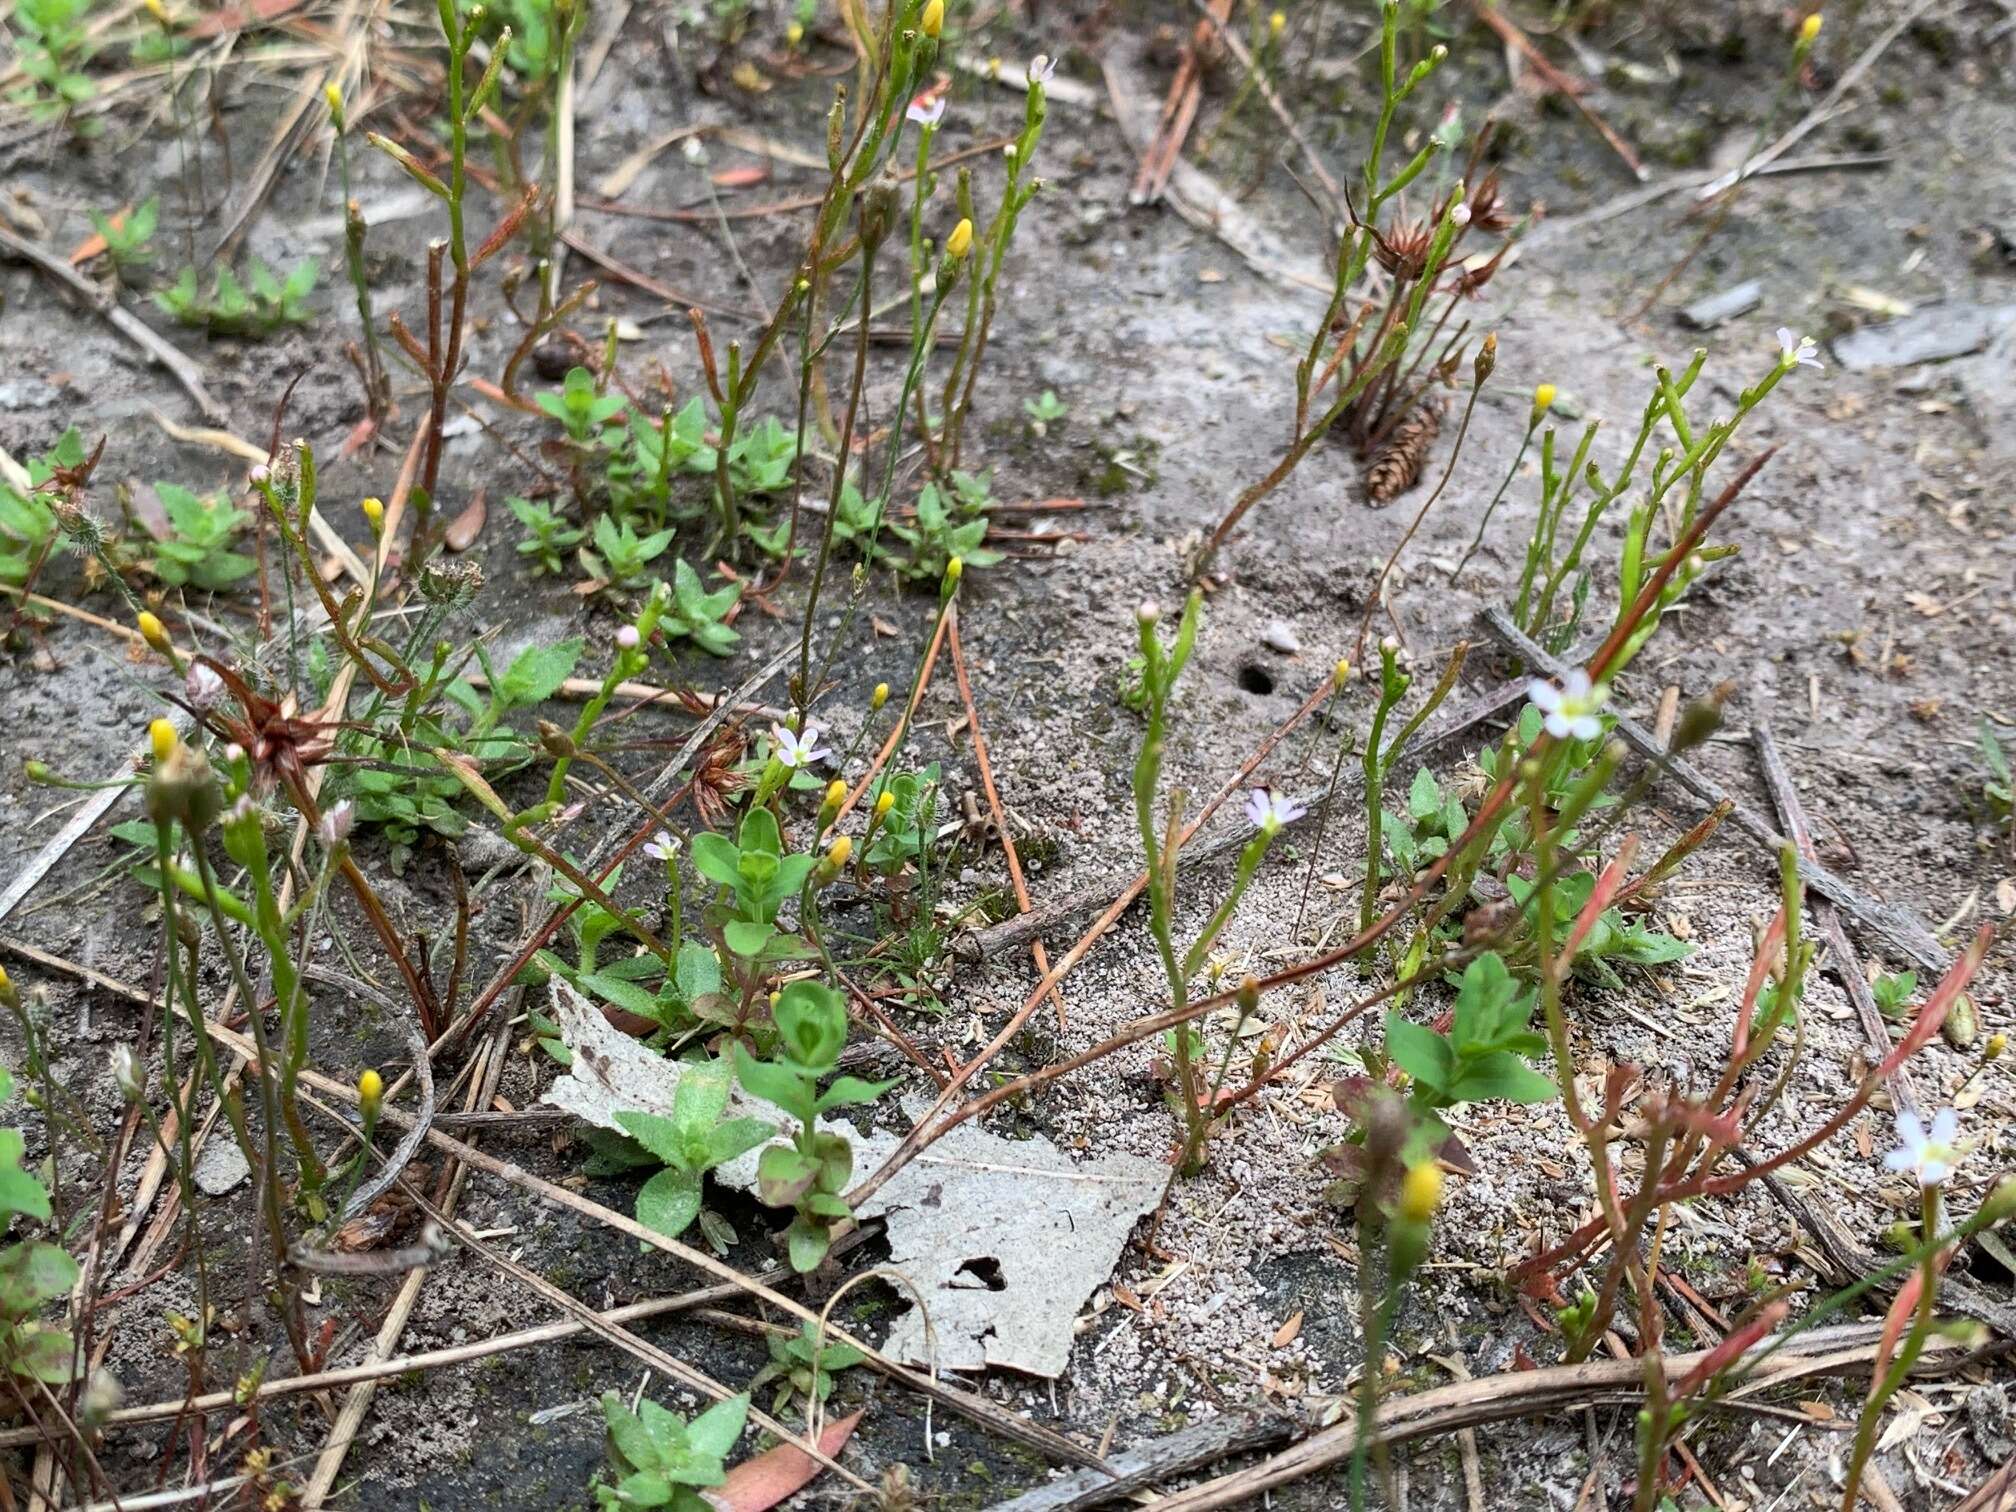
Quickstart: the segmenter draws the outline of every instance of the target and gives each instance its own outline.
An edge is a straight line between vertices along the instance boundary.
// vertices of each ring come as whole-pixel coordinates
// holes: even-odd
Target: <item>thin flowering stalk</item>
[[[584,706],[570,737],[571,746],[577,748],[585,744],[595,724],[621,684],[640,675],[649,662],[649,655],[643,648],[649,641],[665,608],[665,590],[662,583],[654,587],[635,623],[621,628],[616,636],[616,655],[599,689]],[[545,805],[557,809],[565,792],[565,778],[572,757],[564,755],[556,759],[545,796]]]
[[[1556,386],[1550,383],[1537,385],[1520,445],[1498,488],[1482,513],[1474,536],[1465,552],[1450,572],[1449,581],[1455,583],[1480,546],[1491,519],[1520,469],[1541,421],[1552,407],[1556,396]]]
[[[1362,753],[1366,834],[1366,868],[1361,894],[1360,931],[1368,930],[1376,913],[1384,866],[1382,831],[1383,816],[1381,744],[1387,719],[1411,686],[1411,678],[1399,668],[1397,643],[1390,637],[1380,642],[1380,692]]]

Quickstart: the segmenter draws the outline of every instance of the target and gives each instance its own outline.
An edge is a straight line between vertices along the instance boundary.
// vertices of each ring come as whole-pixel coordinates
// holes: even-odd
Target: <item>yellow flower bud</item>
[[[357,1083],[357,1088],[361,1110],[366,1120],[375,1118],[382,1102],[384,1086],[380,1073],[374,1069],[367,1069],[360,1074]]]
[[[946,254],[953,259],[963,259],[969,252],[972,244],[974,232],[970,218],[962,218],[947,239],[945,247]]]
[[[874,807],[874,817],[878,820],[885,818],[894,806],[895,798],[893,792],[884,790],[876,800]]]
[[[945,15],[944,0],[929,0],[922,14],[920,26],[924,36],[935,39],[939,37],[942,31]]]
[[[843,780],[836,779],[829,784],[824,799],[824,808],[837,811],[845,799],[847,786]]]
[[[1270,34],[1278,38],[1285,29],[1287,19],[1284,12],[1276,10],[1269,15],[1268,22]]]
[[[151,16],[162,26],[167,27],[172,25],[172,19],[163,0],[143,0],[143,3]]]
[[[1412,1166],[1402,1180],[1399,1202],[1399,1215],[1410,1223],[1423,1224],[1431,1218],[1439,1203],[1443,1185],[1443,1177],[1439,1167],[1431,1158]]]
[[[829,847],[825,858],[828,865],[836,871],[845,865],[852,853],[852,842],[849,837],[842,835],[834,839]]]
[[[11,1008],[18,1003],[18,993],[4,967],[0,965],[0,1003],[4,1003]]]
[[[1542,383],[1536,387],[1534,394],[1533,408],[1536,415],[1545,413],[1550,410],[1556,399],[1557,390],[1554,384]]]
[[[360,509],[370,527],[375,535],[382,532],[385,510],[382,500],[374,496],[362,499]]]
[[[1341,688],[1349,682],[1351,674],[1351,665],[1348,658],[1340,658],[1335,665],[1333,672],[1333,678],[1337,687]]]
[[[890,692],[889,685],[885,682],[877,684],[871,695],[870,706],[870,712],[876,712],[886,703]]]
[[[1801,24],[1799,33],[1800,41],[1810,47],[1822,29],[1823,18],[1821,13],[1816,12],[1806,17]]]
[[[157,718],[149,723],[149,736],[154,761],[158,764],[166,761],[176,748],[179,739],[174,724],[166,718]]]
[[[340,124],[343,118],[343,101],[341,91],[333,80],[325,84],[324,97],[331,115]]]
[[[172,643],[161,620],[151,612],[142,610],[136,617],[136,625],[145,643],[152,649],[165,655],[172,653]]]
[[[802,43],[805,33],[803,25],[794,21],[787,28],[786,35],[787,45],[795,49]]]
[[[956,585],[960,580],[963,574],[963,559],[957,556],[951,556],[948,561],[945,569],[944,578],[945,585],[949,588]]]
[[[1990,1035],[1983,1047],[1983,1060],[1993,1060],[2000,1057],[2006,1050],[2008,1038],[2006,1033],[1999,1031]]]

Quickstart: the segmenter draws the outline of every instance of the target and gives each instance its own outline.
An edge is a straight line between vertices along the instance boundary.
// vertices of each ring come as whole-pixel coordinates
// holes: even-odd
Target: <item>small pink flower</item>
[[[936,127],[946,112],[947,104],[945,96],[927,91],[913,98],[907,107],[906,118],[910,121],[925,127]]]
[[[640,633],[635,625],[625,624],[616,633],[615,639],[619,648],[626,650],[636,649],[640,642]]]
[[[324,813],[318,827],[318,838],[325,849],[333,849],[348,839],[354,825],[354,806],[348,799],[335,805]]]
[[[822,730],[814,723],[801,734],[790,730],[781,725],[772,725],[775,758],[787,769],[799,769],[825,758],[830,754],[827,748],[816,746]]]
[[[1245,811],[1248,819],[1258,830],[1271,837],[1283,826],[1301,818],[1306,812],[1306,806],[1263,786],[1249,792]]]

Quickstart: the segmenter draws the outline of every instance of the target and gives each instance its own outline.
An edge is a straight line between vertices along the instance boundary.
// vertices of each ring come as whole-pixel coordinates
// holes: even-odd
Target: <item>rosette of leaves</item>
[[[1611,962],[1645,966],[1661,964],[1686,957],[1691,947],[1614,907],[1604,910],[1583,939],[1574,959],[1574,973],[1616,990],[1624,985]],[[1596,874],[1584,871],[1563,877],[1555,885],[1555,951],[1564,947],[1596,885]],[[1535,887],[1530,880],[1513,875],[1506,878],[1507,890],[1532,922]]]
[[[815,1119],[838,1108],[872,1102],[895,1082],[872,1083],[853,1076],[838,1076],[822,1093],[818,1084],[835,1069],[849,1032],[846,1010],[839,993],[819,982],[802,979],[785,987],[773,1009],[778,1039],[768,1060],[757,1060],[740,1041],[734,1048],[736,1076],[746,1090],[786,1112],[800,1124],[790,1144],[774,1144],[764,1149],[758,1163],[758,1196],[768,1205],[796,1209],[785,1236],[790,1264],[801,1273],[815,1269],[830,1248],[832,1224],[852,1216],[842,1196],[853,1174],[852,1148],[846,1136],[817,1129]]]
[[[673,1512],[714,1512],[713,1505],[700,1494],[700,1489],[720,1485],[727,1478],[723,1462],[742,1433],[750,1401],[747,1393],[721,1401],[689,1422],[647,1398],[633,1413],[614,1391],[601,1398],[611,1449],[620,1470],[614,1483],[599,1482],[594,1489],[599,1509],[665,1508]]]
[[[819,1325],[807,1319],[797,1336],[769,1335],[766,1340],[771,1360],[749,1381],[751,1393],[775,1380],[778,1384],[771,1410],[774,1416],[783,1413],[795,1395],[822,1402],[831,1394],[834,1373],[860,1364],[866,1357],[862,1351],[850,1345],[821,1340]]]
[[[958,556],[966,568],[988,567],[1002,561],[1002,553],[982,546],[990,522],[985,512],[955,507],[935,484],[927,484],[920,490],[912,523],[891,520],[886,528],[909,548],[909,557],[900,569],[910,579],[934,582],[941,580],[950,557]]]
[[[939,767],[934,763],[918,773],[905,772],[879,778],[871,789],[867,800],[872,808],[885,790],[894,797],[889,811],[879,823],[862,862],[868,868],[888,877],[921,854],[935,819],[937,793],[939,789]]]
[[[1546,1054],[1546,1040],[1529,1026],[1538,991],[1514,978],[1496,952],[1486,952],[1470,963],[1462,976],[1447,1035],[1407,1019],[1397,1010],[1388,1013],[1385,1024],[1386,1051],[1391,1060],[1413,1079],[1409,1103],[1444,1133],[1439,1111],[1470,1102],[1497,1100],[1525,1103],[1543,1102],[1557,1094],[1555,1083],[1532,1069],[1526,1058]]]
[[[661,617],[660,626],[668,636],[684,636],[709,653],[718,656],[728,656],[742,637],[722,621],[739,599],[742,584],[733,583],[711,592],[705,590],[695,569],[681,557],[675,564],[671,601]]]
[[[730,1099],[732,1077],[728,1067],[715,1061],[682,1065],[670,1116],[627,1110],[615,1115],[623,1129],[664,1166],[644,1183],[636,1198],[636,1218],[662,1234],[676,1238],[700,1215],[704,1173],[730,1161],[772,1137],[774,1128],[755,1118],[723,1119]]]

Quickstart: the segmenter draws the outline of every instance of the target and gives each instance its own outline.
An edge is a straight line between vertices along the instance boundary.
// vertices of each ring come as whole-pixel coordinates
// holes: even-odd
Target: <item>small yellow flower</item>
[[[874,807],[874,817],[878,820],[885,818],[894,806],[895,798],[893,792],[884,790],[876,800]]]
[[[1340,689],[1349,682],[1351,674],[1351,665],[1348,658],[1340,658],[1335,665],[1333,672],[1333,679],[1336,686]]]
[[[18,1003],[18,993],[4,967],[0,965],[0,1001],[11,1008]]]
[[[935,39],[941,34],[945,17],[945,9],[944,0],[929,0],[922,14],[920,26],[925,36]]]
[[[1810,46],[1815,40],[1822,29],[1823,17],[1821,13],[1815,12],[1804,19],[1800,27],[1799,36],[1801,43]]]
[[[1426,1223],[1438,1207],[1443,1185],[1443,1177],[1439,1166],[1430,1158],[1410,1167],[1402,1181],[1399,1202],[1399,1213],[1402,1218],[1416,1224]]]
[[[179,740],[174,724],[166,718],[156,718],[149,723],[149,737],[154,760],[157,765],[167,760],[174,751]]]
[[[962,218],[947,239],[945,247],[946,254],[955,260],[964,258],[971,249],[974,233],[971,218]]]
[[[1983,1060],[1993,1060],[1998,1058],[2006,1051],[2008,1040],[2007,1033],[1998,1031],[1989,1036],[1983,1047]]]
[[[152,649],[165,655],[172,653],[172,643],[161,620],[151,612],[143,610],[136,617],[136,625],[145,643]]]
[[[325,84],[324,97],[331,115],[340,124],[343,118],[343,101],[341,91],[333,80]]]
[[[829,784],[824,799],[824,808],[837,811],[845,799],[847,786],[843,780],[836,779]]]
[[[1540,383],[1534,391],[1533,410],[1536,417],[1549,411],[1555,402],[1557,395],[1556,386],[1550,383]]]
[[[845,865],[852,853],[852,840],[844,835],[834,839],[829,847],[825,858],[828,865],[836,871]]]
[[[1270,15],[1268,19],[1269,30],[1271,35],[1278,38],[1285,29],[1287,19],[1284,12],[1275,9]]]
[[[382,532],[384,520],[385,508],[383,501],[374,496],[362,499],[360,509],[373,532],[374,536]]]
[[[887,682],[877,684],[871,695],[870,706],[870,712],[877,712],[886,704],[890,690]]]
[[[361,1110],[366,1120],[375,1119],[383,1100],[384,1086],[380,1073],[374,1069],[367,1069],[360,1074],[357,1083],[357,1088]]]
[[[803,25],[794,21],[787,28],[786,35],[787,45],[794,49],[802,44],[805,33]]]

